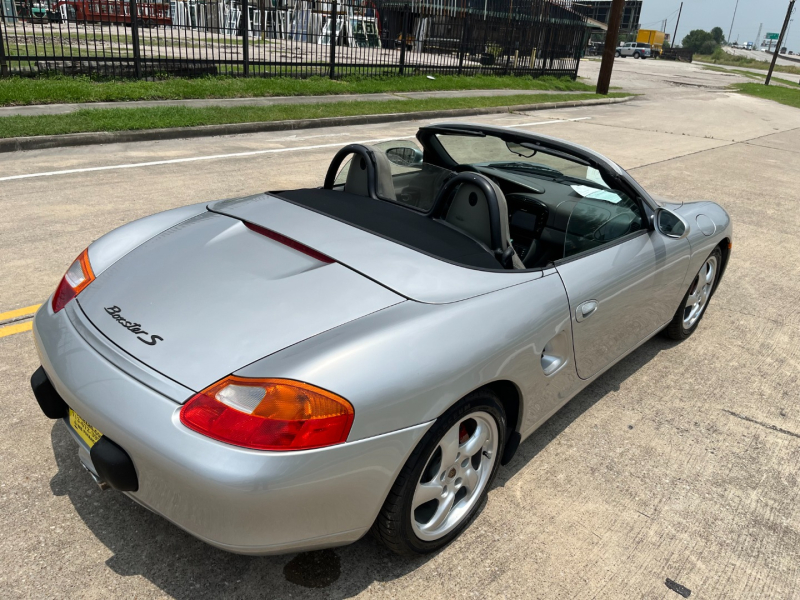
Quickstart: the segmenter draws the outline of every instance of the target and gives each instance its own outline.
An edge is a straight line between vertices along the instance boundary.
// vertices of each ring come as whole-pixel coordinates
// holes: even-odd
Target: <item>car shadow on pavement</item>
[[[105,565],[120,577],[142,576],[165,593],[176,598],[213,598],[224,596],[243,598],[283,597],[302,598],[346,598],[357,594],[375,583],[391,581],[413,572],[432,557],[409,558],[396,556],[378,543],[369,535],[349,546],[292,555],[257,557],[235,555],[214,548],[200,541],[116,491],[100,491],[80,464],[74,442],[62,423],[55,423],[50,436],[59,472],[51,479],[51,489],[56,496],[67,496],[91,533],[113,553]],[[504,485],[577,418],[663,350],[673,346],[672,342],[657,338],[648,342],[602,376],[572,400],[523,443],[514,459],[500,470],[495,486]]]

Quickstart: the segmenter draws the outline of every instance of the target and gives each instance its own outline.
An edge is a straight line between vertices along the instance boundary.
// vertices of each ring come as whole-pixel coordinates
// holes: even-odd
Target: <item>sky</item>
[[[780,33],[789,3],[789,0],[739,0],[738,8],[730,37],[732,41],[738,40],[740,44],[755,40],[760,23],[763,23],[762,36],[767,32]],[[722,28],[727,40],[737,0],[684,0],[677,36],[679,42],[691,29],[703,29],[708,31],[717,25]],[[672,36],[676,23],[680,0],[643,0],[640,22],[642,29],[661,29],[663,20],[667,19],[666,31]],[[796,0],[793,16],[784,45],[797,53],[800,52],[800,0]]]

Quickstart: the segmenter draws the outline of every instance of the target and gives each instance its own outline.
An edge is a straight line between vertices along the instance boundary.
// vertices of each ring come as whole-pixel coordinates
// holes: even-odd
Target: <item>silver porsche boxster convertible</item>
[[[251,554],[279,553],[347,544],[371,531],[396,553],[419,554],[434,551],[456,538],[475,517],[500,466],[510,460],[522,441],[603,372],[658,332],[678,341],[694,333],[724,272],[732,244],[732,223],[724,210],[712,202],[659,203],[616,164],[589,149],[546,136],[510,129],[451,122],[421,127],[415,139],[345,146],[333,158],[322,186],[186,206],[129,223],[92,243],[70,266],[53,295],[34,317],[34,337],[42,366],[32,375],[32,389],[45,416],[63,421],[77,443],[79,460],[99,486],[118,490],[206,542],[229,551]]]

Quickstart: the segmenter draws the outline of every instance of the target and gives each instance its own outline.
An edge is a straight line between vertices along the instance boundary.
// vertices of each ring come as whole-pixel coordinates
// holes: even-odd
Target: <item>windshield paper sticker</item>
[[[571,189],[581,196],[610,202],[616,204],[621,201],[621,197],[613,191],[607,190],[603,190],[583,185],[577,185],[571,185]]]

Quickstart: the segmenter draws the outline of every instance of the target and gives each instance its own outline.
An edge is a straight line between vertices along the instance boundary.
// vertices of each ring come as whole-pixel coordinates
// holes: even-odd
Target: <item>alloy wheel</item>
[[[492,473],[498,450],[498,430],[496,420],[488,413],[480,411],[468,414],[447,431],[434,449],[427,461],[415,489],[411,505],[411,521],[414,532],[421,540],[438,540],[459,525],[479,500]]]
[[[718,263],[716,256],[711,256],[707,260],[691,285],[684,309],[683,324],[684,328],[688,330],[698,321],[708,303],[714,284],[717,275]]]

